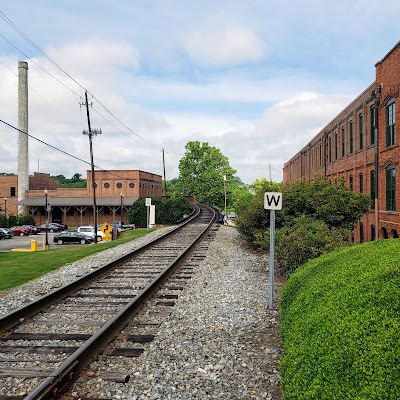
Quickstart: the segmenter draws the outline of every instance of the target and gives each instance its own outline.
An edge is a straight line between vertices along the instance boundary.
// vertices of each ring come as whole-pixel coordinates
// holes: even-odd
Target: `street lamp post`
[[[124,219],[124,215],[123,200],[123,194],[121,191],[120,195],[121,203],[121,224],[123,224]]]
[[[4,197],[4,208],[5,218],[7,215],[7,210],[6,205],[7,201],[7,197]]]
[[[48,238],[48,190],[46,189],[44,190],[45,198],[45,208],[46,224],[45,241],[45,245],[46,251],[49,247]]]

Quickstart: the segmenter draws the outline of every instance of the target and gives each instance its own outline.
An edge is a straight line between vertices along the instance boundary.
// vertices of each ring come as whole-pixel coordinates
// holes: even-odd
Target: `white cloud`
[[[123,42],[102,40],[95,38],[91,38],[78,41],[68,42],[63,46],[55,48],[51,47],[47,50],[47,54],[66,70],[81,71],[90,70],[95,72],[100,69],[105,69],[113,67],[121,68],[123,67],[136,69],[139,65],[139,55],[137,50],[133,46]]]
[[[263,57],[264,53],[263,45],[261,39],[252,31],[244,27],[237,25],[232,25],[216,29],[205,26],[202,30],[192,31],[184,42],[184,47],[190,58],[194,61],[201,65],[221,66],[234,65],[257,61]]]

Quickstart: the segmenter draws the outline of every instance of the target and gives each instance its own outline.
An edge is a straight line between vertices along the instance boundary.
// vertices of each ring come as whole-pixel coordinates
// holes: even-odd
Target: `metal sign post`
[[[280,210],[282,207],[282,193],[276,192],[265,192],[264,199],[264,208],[270,210],[270,242],[269,265],[269,286],[268,305],[269,309],[273,309],[274,291],[274,264],[275,242],[275,210]]]
[[[147,211],[147,215],[146,219],[147,229],[149,228],[149,209],[151,205],[151,198],[146,198],[145,201],[145,203]]]

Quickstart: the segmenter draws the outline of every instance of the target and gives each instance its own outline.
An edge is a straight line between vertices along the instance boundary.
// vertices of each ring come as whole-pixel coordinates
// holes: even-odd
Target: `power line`
[[[0,119],[0,122],[9,127],[28,136],[29,137],[39,142],[44,145],[49,147],[55,150],[68,156],[91,166],[92,165],[91,163],[71,154],[48,143],[43,141],[44,140],[39,139],[28,133]],[[105,169],[102,168],[96,165],[94,165],[99,171],[106,172],[119,178],[125,180],[129,178],[127,178],[119,175],[109,170]]]
[[[78,127],[78,128],[80,127],[76,124],[60,110],[54,106],[48,101],[39,93],[35,90],[32,86],[28,85],[29,89],[32,91],[39,97],[49,105],[56,111],[60,114],[72,124]],[[0,60],[0,63],[6,68],[13,74],[18,78],[18,74],[17,74],[13,71],[4,63]]]
[[[142,137],[130,128],[125,124],[116,116],[95,96],[91,93],[85,88],[59,65],[53,60],[38,46],[20,29],[2,12],[0,10],[0,17],[31,45],[56,67],[69,78],[74,82],[82,89],[83,89],[89,94],[115,119],[122,125],[141,140],[152,148],[161,151],[163,146],[156,145]],[[37,63],[16,46],[7,39],[0,33],[0,36],[16,49],[19,51],[36,65],[55,79],[64,86],[82,99],[82,97],[80,96],[67,86],[43,68]]]

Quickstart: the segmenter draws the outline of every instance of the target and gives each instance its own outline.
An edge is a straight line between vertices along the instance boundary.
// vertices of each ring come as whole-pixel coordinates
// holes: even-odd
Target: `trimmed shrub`
[[[400,354],[399,350],[400,336],[400,240],[382,240],[353,246],[338,250],[311,261],[294,272],[282,289],[280,299],[282,341],[284,350],[280,368],[282,389],[285,400],[312,399],[320,400],[389,399],[397,400],[400,396]]]
[[[276,259],[280,266],[283,267],[288,276],[296,269],[310,260],[333,250],[350,244],[347,240],[351,232],[345,230],[331,229],[324,222],[305,216],[300,216],[292,221],[293,225],[281,228],[276,231]]]

